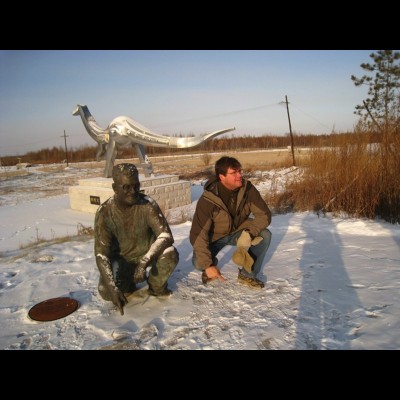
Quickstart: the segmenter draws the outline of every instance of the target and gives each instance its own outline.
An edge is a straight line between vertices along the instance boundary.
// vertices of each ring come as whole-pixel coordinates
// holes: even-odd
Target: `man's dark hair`
[[[242,168],[241,164],[240,163],[236,158],[226,156],[222,156],[215,164],[215,173],[217,178],[219,178],[219,174],[226,175],[227,172],[229,168],[231,168],[235,170],[238,170]]]
[[[123,163],[117,165],[113,167],[112,173],[112,177],[114,182],[118,182],[120,178],[124,175],[131,177],[136,177],[138,180],[138,171],[135,165],[130,163]]]

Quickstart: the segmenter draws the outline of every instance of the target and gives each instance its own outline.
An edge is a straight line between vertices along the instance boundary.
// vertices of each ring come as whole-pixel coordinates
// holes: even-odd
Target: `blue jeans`
[[[272,234],[268,229],[265,229],[258,234],[264,239],[257,245],[253,246],[249,248],[248,252],[252,257],[255,261],[253,265],[253,269],[251,273],[249,273],[243,268],[241,269],[239,268],[242,275],[250,277],[256,277],[260,272],[262,268],[263,261],[265,257],[267,251],[270,245]],[[238,231],[233,234],[225,236],[214,242],[210,246],[211,253],[214,265],[217,265],[218,261],[216,256],[222,248],[228,245],[236,246],[237,238],[241,235],[242,231]],[[195,253],[193,253],[193,257],[192,261],[193,265],[197,268]]]

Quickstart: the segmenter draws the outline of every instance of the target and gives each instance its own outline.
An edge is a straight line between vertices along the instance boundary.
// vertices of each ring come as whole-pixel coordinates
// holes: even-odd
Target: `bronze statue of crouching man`
[[[100,272],[98,289],[102,298],[113,303],[123,316],[123,307],[128,303],[126,296],[136,290],[136,284],[148,280],[148,294],[156,296],[168,296],[172,293],[167,286],[167,281],[174,270],[179,260],[179,253],[173,245],[174,240],[168,223],[158,205],[153,199],[141,192],[138,171],[134,164],[124,163],[113,167],[112,175],[114,195],[100,205],[96,213],[94,227],[95,234],[94,247],[97,266]],[[148,277],[146,270],[150,266]]]

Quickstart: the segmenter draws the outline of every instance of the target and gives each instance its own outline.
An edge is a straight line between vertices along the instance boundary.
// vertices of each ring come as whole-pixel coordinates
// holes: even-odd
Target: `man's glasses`
[[[227,172],[226,175],[241,175],[243,174],[243,170],[241,169],[237,170],[236,170],[232,172]]]

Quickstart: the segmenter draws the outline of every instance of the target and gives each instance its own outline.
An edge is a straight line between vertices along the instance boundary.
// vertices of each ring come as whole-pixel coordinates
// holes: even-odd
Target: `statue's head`
[[[112,186],[115,193],[118,205],[125,208],[136,203],[137,197],[140,192],[140,184],[138,171],[135,165],[130,163],[122,163],[124,164],[119,164],[113,167],[112,174],[113,182]]]
[[[117,165],[113,167],[112,176],[114,182],[118,182],[122,176],[134,177],[138,180],[139,180],[138,176],[139,174],[137,169],[135,165],[131,163],[123,163]]]

